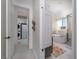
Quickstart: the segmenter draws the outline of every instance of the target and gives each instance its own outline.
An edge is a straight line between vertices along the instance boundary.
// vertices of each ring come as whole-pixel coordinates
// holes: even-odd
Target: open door
[[[6,0],[6,29],[5,27],[6,31],[6,37],[5,35],[6,44],[6,59],[11,59],[12,58],[14,54],[15,45],[16,39],[15,41],[16,37],[16,31],[15,33],[16,29],[16,22],[14,18],[14,13],[13,15],[14,11],[12,3],[12,0]]]
[[[14,51],[14,37],[15,37],[13,33],[14,33],[14,29],[13,28],[16,26],[13,26],[14,21],[12,21],[12,5],[11,5],[11,0],[1,0],[1,6],[2,8],[1,8],[1,59],[11,59]],[[13,29],[13,30],[12,29]]]
[[[6,42],[5,38],[6,34],[6,0],[1,0],[1,59],[6,59]]]

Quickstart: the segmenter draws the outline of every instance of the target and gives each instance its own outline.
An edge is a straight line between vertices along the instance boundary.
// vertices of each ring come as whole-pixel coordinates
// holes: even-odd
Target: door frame
[[[33,47],[33,36],[32,23],[32,16],[33,18],[32,14],[33,12],[31,7],[30,6],[26,6],[15,3],[14,4],[15,7],[19,7],[27,9],[29,9],[29,21],[28,19],[29,25],[29,42],[28,40],[29,44],[29,49],[32,49]]]
[[[76,32],[77,28],[76,25],[77,27],[76,20],[77,20],[76,17],[76,0],[72,0],[72,55],[73,53],[72,57],[73,55],[72,59],[76,59],[77,58],[76,55],[77,57],[76,53],[77,51],[76,50],[77,46],[76,48],[77,45],[76,44],[77,40],[76,35],[77,37],[76,33],[77,35],[77,30]]]

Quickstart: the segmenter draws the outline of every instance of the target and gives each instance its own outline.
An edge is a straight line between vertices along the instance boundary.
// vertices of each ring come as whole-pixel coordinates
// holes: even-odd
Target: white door
[[[6,59],[6,39],[5,41],[6,33],[6,1],[5,0],[1,0],[1,59]]]
[[[13,9],[12,0],[6,0],[6,38],[5,36],[6,42],[6,59],[11,59],[13,57],[14,51],[14,45],[15,47],[14,43],[15,45],[15,38],[16,40],[15,35],[16,37],[15,28],[16,30],[15,26],[16,28],[15,22],[15,18],[14,20],[13,14],[14,10]]]
[[[52,45],[52,35],[51,37],[52,29],[52,18],[51,14],[48,10],[47,11],[45,7],[45,11],[43,8],[43,13],[42,26],[42,39],[43,37],[42,44],[42,48],[46,48]]]

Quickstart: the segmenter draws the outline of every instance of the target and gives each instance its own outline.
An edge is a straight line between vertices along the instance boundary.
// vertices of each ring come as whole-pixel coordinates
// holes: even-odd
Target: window
[[[57,23],[58,23],[58,26],[62,29],[68,28],[67,27],[67,17],[62,17],[64,18],[59,19]]]

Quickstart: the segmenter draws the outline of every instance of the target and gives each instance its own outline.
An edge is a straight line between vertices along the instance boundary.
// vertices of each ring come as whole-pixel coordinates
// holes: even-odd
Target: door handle
[[[10,39],[12,37],[8,36],[6,37],[4,38],[6,39]]]
[[[41,51],[44,52],[44,48],[42,48]]]

